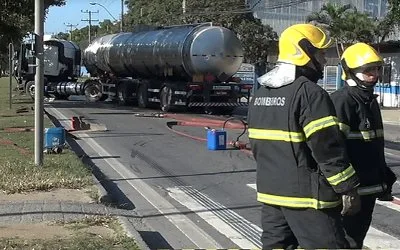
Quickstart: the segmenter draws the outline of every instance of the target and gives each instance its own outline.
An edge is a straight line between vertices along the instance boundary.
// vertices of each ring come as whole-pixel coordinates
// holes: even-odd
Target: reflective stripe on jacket
[[[257,163],[257,197],[258,201],[269,204],[297,208],[312,208],[319,209],[335,207],[341,204],[340,194],[350,190],[358,185],[358,179],[353,168],[349,162],[344,149],[344,141],[339,128],[333,105],[327,93],[316,84],[301,76],[291,84],[278,88],[261,87],[256,92],[249,106],[248,121],[249,127],[248,131],[253,153]],[[275,102],[274,99],[283,101]]]

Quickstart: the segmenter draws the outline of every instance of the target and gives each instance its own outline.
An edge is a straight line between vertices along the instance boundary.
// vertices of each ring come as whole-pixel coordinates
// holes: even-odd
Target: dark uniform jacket
[[[387,187],[391,188],[396,179],[394,173],[387,167],[384,152],[384,135],[382,119],[379,105],[376,99],[377,96],[368,91],[355,87],[345,86],[332,94],[331,97],[335,106],[341,129],[346,138],[349,158],[360,179],[359,195],[378,195],[385,191]]]
[[[305,77],[299,77],[292,83],[277,88],[262,86],[257,90],[250,104],[248,116],[249,136],[253,153],[257,163],[257,197],[258,201],[268,204],[296,208],[308,208],[321,209],[335,207],[341,204],[340,194],[355,188],[359,184],[358,179],[353,168],[350,164],[346,155],[344,139],[339,128],[334,108],[328,93],[316,84]]]

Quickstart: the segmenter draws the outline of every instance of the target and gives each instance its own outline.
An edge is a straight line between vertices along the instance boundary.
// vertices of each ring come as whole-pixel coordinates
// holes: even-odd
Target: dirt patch
[[[3,131],[8,132],[30,132],[34,131],[34,128],[24,127],[6,127],[8,128],[4,128]]]
[[[63,226],[53,225],[49,225],[46,223],[41,223],[37,224],[21,224],[2,226],[0,228],[0,238],[12,238],[16,237],[26,239],[50,239],[54,237],[58,237],[65,238],[69,237],[72,235],[71,231]]]
[[[32,201],[36,200],[53,201],[71,201],[89,203],[94,202],[92,198],[89,197],[87,190],[71,189],[57,189],[47,192],[42,192],[44,191],[38,192],[21,193],[13,194],[3,194],[5,193],[0,194],[0,202],[5,201]]]
[[[35,224],[21,224],[2,226],[0,228],[0,238],[12,238],[16,237],[27,240],[34,239],[51,239],[55,237],[60,238],[68,238],[74,235],[79,234],[86,233],[100,237],[108,238],[114,234],[114,230],[104,226],[91,226],[77,229],[77,228],[70,227],[62,225],[53,225],[46,223],[39,223]]]
[[[30,151],[24,148],[20,147],[12,141],[7,139],[4,139],[0,138],[0,145],[10,145],[14,146],[15,149],[21,154],[25,155],[29,155],[30,153]]]

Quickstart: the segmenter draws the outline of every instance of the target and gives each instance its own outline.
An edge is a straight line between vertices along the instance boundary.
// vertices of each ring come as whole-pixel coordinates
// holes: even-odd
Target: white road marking
[[[400,121],[391,121],[383,120],[384,125],[385,124],[392,125],[400,125]]]
[[[191,221],[187,216],[183,215],[170,203],[137,176],[126,168],[124,165],[114,158],[106,158],[106,156],[112,156],[93,139],[89,137],[86,133],[80,133],[80,135],[86,136],[85,141],[95,152],[105,157],[104,161],[106,161],[111,168],[118,173],[121,177],[125,179],[128,184],[140,193],[143,198],[144,198],[162,214],[185,235],[199,248],[206,248],[221,249],[222,247],[209,235],[203,230]],[[46,109],[50,110],[56,117],[62,121],[68,121],[68,118],[56,109],[46,107]],[[66,130],[70,124],[67,124]]]
[[[392,236],[372,227],[371,226],[364,241],[364,245],[372,249],[400,249],[400,240]],[[383,202],[377,201],[377,203],[381,205],[380,203],[387,203],[389,204],[383,205],[388,207],[392,205],[400,207],[400,206],[394,204],[390,202]],[[247,184],[247,186],[255,190],[257,190],[256,188],[256,184]],[[400,211],[398,207],[394,210]]]
[[[400,240],[390,235],[383,232],[372,227],[370,227],[366,237],[364,241],[364,245],[371,249],[400,249]]]
[[[251,226],[251,227],[257,231],[257,241],[256,245],[248,239],[242,234],[232,227],[222,219],[220,215],[216,213],[216,209],[211,207],[206,206],[197,201],[186,192],[185,188],[179,187],[175,187],[171,188],[168,188],[169,194],[170,196],[190,210],[194,212],[204,220],[218,231],[224,235],[242,249],[256,249],[261,247],[261,243],[259,241],[261,233],[261,229],[236,213],[220,204],[210,201],[212,200],[203,194],[202,196],[202,200],[207,200],[212,202],[218,204],[218,211],[229,211],[230,216],[229,221],[234,221],[238,222],[240,229],[240,225],[239,223]],[[200,193],[196,189],[194,192]]]
[[[384,206],[393,210],[400,212],[400,205],[395,204],[389,201],[381,201],[377,200],[376,203],[377,204],[383,206]]]
[[[395,153],[385,152],[385,155],[394,156],[400,156],[395,154],[393,154]]]
[[[253,189],[257,191],[256,184],[248,184],[246,185]]]

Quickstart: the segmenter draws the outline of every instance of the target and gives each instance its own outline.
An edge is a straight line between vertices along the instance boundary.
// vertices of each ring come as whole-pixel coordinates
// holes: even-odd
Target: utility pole
[[[80,21],[85,21],[89,23],[88,36],[89,45],[91,42],[91,29],[92,21],[100,21],[98,20],[92,19],[92,13],[99,13],[99,11],[94,12],[92,11],[87,11],[89,10],[83,11],[81,10],[82,13],[88,14],[89,18],[87,19],[83,19]]]
[[[78,25],[79,24],[75,25],[74,25],[70,23],[66,23],[68,24],[64,23],[64,25],[66,25],[69,29],[69,40],[72,41],[72,34],[73,26],[75,29]]]
[[[124,13],[124,0],[121,0],[121,18],[120,27],[120,31],[123,32],[124,20],[124,15],[123,17]]]
[[[44,0],[35,0],[35,47],[36,64],[35,77],[35,104],[34,108],[35,114],[35,130],[34,128],[35,136],[35,146],[34,150],[35,154],[35,166],[43,166],[44,135],[44,107],[43,103],[44,93],[44,57],[43,53],[44,19]]]

